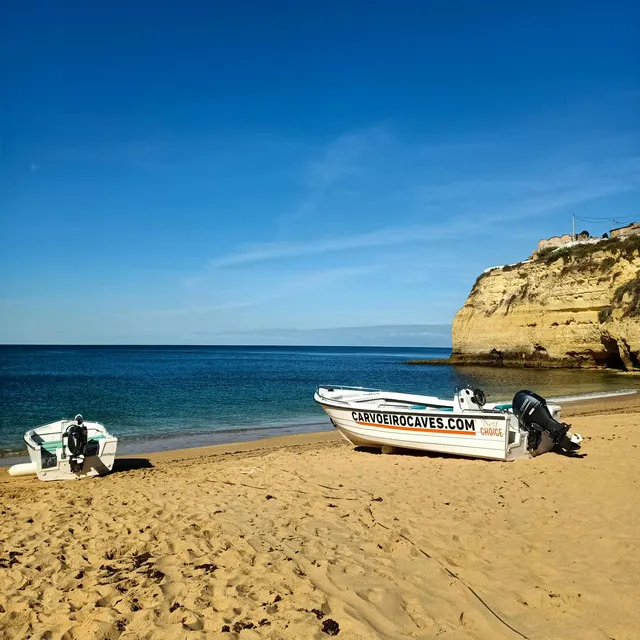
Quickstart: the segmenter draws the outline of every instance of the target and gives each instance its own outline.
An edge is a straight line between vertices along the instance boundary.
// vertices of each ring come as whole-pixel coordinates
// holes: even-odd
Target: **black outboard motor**
[[[64,434],[67,439],[67,447],[71,455],[69,459],[70,468],[72,472],[77,473],[82,471],[85,456],[87,448],[88,436],[86,427],[83,423],[83,417],[78,414],[75,419],[76,423],[68,427]]]
[[[568,452],[577,449],[580,441],[567,437],[570,425],[559,422],[553,418],[547,407],[546,399],[528,390],[524,390],[516,393],[513,399],[512,406],[514,413],[518,419],[520,424],[529,434],[528,443],[528,449],[533,452],[539,448],[542,438],[542,433],[546,432],[551,438],[555,445]]]

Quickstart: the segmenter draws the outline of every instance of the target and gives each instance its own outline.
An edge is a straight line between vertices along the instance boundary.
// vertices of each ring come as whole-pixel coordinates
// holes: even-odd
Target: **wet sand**
[[[453,638],[612,639],[635,638],[640,627],[640,557],[636,550],[640,535],[640,399],[637,395],[564,405],[562,414],[585,438],[580,459],[553,454],[507,463],[415,454],[384,455],[354,449],[334,432],[275,438],[255,442],[120,458],[112,475],[78,482],[44,483],[34,478],[11,478],[0,469],[0,638],[98,639],[126,638],[322,639],[336,635],[349,639]]]

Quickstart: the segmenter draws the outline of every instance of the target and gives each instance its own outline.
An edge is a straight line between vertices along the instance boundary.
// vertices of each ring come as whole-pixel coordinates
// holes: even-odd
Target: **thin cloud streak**
[[[419,242],[435,242],[458,237],[462,240],[469,231],[481,231],[488,224],[533,217],[547,213],[561,207],[575,205],[606,196],[636,190],[640,185],[640,158],[635,157],[616,161],[608,161],[601,167],[569,167],[566,176],[548,184],[531,181],[497,181],[454,183],[439,186],[434,202],[449,202],[457,196],[466,201],[471,199],[473,186],[482,191],[497,191],[506,185],[526,191],[521,196],[488,211],[483,211],[475,207],[443,224],[389,228],[346,237],[286,243],[264,243],[247,247],[236,252],[208,262],[205,268],[209,270],[233,267],[256,263],[342,251],[380,247]]]
[[[256,329],[250,330],[202,331],[193,332],[192,336],[201,339],[208,339],[215,343],[232,344],[293,345],[312,345],[321,346],[325,345],[366,346],[412,346],[418,344],[424,344],[449,349],[451,344],[451,324],[404,325],[392,324],[384,325],[329,327],[303,329],[291,328]]]
[[[349,179],[363,172],[370,158],[377,155],[378,148],[394,140],[393,136],[382,126],[374,126],[369,128],[350,132],[340,136],[326,144],[319,158],[309,161],[306,166],[303,181],[308,194],[293,212],[282,214],[277,221],[278,226],[284,226],[313,214],[323,203],[334,189]]]
[[[187,316],[248,308],[263,305],[303,293],[318,290],[347,279],[372,274],[381,268],[377,265],[366,265],[368,266],[325,269],[316,271],[292,278],[261,293],[252,295],[248,294],[237,300],[228,300],[207,304],[189,305],[171,308],[140,310],[141,314],[148,314],[155,317],[162,316]],[[206,280],[202,280],[197,283],[201,288],[206,289],[207,284]]]
[[[207,264],[207,268],[214,269],[241,265],[278,259],[296,257],[345,250],[367,248],[396,244],[416,238],[416,234],[425,233],[423,228],[402,228],[400,229],[387,229],[360,235],[343,238],[316,241],[292,243],[266,243],[249,248],[219,259],[212,260]]]

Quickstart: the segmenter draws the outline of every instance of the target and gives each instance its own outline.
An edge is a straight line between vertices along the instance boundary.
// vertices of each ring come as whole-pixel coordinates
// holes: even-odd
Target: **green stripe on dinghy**
[[[494,409],[505,410],[510,409],[512,408],[512,404],[510,403],[506,404],[495,405]]]

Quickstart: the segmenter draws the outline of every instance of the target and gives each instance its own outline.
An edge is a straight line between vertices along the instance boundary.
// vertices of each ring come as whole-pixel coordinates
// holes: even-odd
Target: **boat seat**
[[[429,405],[413,405],[408,408],[416,410],[423,410],[428,409],[438,411],[447,411],[452,412],[454,408],[450,407],[445,407]]]
[[[40,443],[41,450],[47,451],[48,453],[55,454],[56,450],[62,446],[62,440],[56,441],[44,441]]]
[[[62,440],[57,440],[53,441],[44,441],[39,443],[42,450],[55,455],[56,450],[62,446]],[[103,439],[105,436],[101,434],[97,434],[88,439],[87,445],[93,442],[97,444],[97,440]]]

